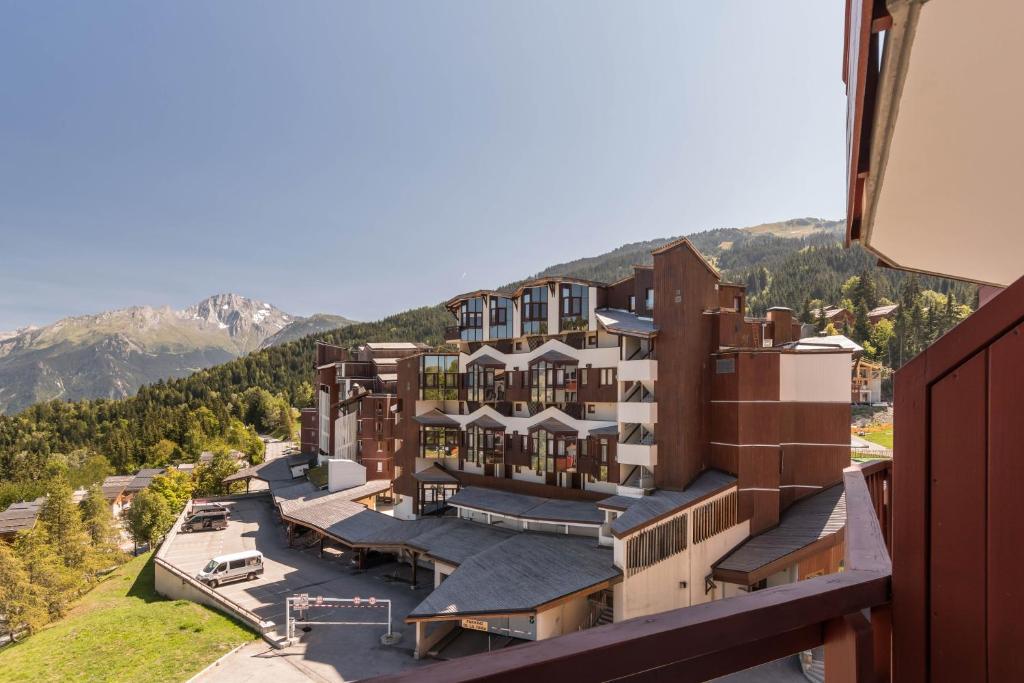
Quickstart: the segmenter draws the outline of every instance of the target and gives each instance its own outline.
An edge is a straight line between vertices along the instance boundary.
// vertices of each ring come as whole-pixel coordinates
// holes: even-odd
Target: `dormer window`
[[[512,304],[511,300],[505,297],[491,297],[489,305],[489,338],[494,339],[503,339],[512,337],[512,328],[511,323],[512,317],[511,312]]]
[[[577,284],[561,284],[560,289],[560,314],[562,331],[573,330],[584,330],[588,328],[589,310],[589,286]]]
[[[479,297],[461,301],[459,318],[460,330],[460,339],[464,341],[481,341],[483,337],[483,299]]]
[[[635,312],[636,308],[636,295],[629,295],[628,302],[628,308],[629,312]]]

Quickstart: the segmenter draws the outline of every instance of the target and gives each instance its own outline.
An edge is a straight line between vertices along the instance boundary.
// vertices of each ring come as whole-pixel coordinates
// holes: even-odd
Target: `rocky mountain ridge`
[[[0,412],[14,412],[34,402],[56,398],[69,399],[130,396],[144,383],[187,375],[292,337],[345,326],[353,322],[340,316],[318,314],[307,318],[288,314],[269,303],[230,293],[214,295],[178,311],[168,306],[139,306],[65,318],[47,326],[25,328],[0,335]]]

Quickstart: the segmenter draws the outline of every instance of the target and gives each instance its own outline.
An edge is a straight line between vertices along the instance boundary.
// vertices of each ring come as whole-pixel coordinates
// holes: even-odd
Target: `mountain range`
[[[121,398],[132,395],[142,384],[189,375],[197,370],[220,364],[255,350],[353,323],[343,316],[320,314],[308,317],[292,316],[268,303],[233,294],[217,294],[179,311],[168,307],[138,306],[96,314],[69,317],[43,327],[29,327],[10,333],[0,333],[0,412],[15,412],[35,402],[52,399]]]

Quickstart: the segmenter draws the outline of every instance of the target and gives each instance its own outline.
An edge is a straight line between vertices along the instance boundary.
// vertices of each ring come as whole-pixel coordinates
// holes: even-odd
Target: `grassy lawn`
[[[889,449],[893,449],[893,428],[889,426],[889,428],[877,431],[869,431],[861,437],[865,440],[882,446]]]
[[[236,646],[257,637],[254,633],[220,613],[189,601],[167,601],[154,591],[154,571],[150,553],[132,560],[110,575],[77,603],[67,616],[19,644],[0,650],[0,681],[145,681],[149,683],[185,680]]]

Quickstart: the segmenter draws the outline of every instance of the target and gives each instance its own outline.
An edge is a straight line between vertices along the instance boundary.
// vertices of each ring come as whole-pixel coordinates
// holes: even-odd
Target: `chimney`
[[[768,321],[772,323],[773,329],[773,345],[778,345],[796,340],[794,335],[793,324],[793,313],[792,309],[784,307],[773,307],[767,310]]]

